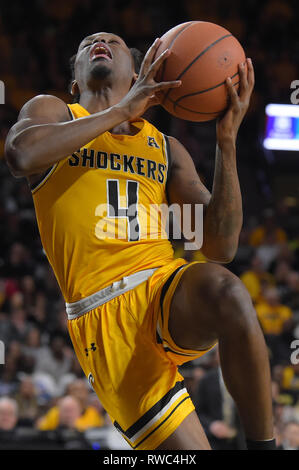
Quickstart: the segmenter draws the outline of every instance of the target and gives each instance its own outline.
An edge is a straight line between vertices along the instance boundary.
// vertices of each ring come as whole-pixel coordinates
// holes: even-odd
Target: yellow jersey
[[[132,123],[139,129],[135,135],[117,135],[106,131],[69,156],[52,166],[46,173],[40,182],[31,188],[39,231],[43,247],[66,302],[71,303],[86,297],[122,278],[138,271],[166,265],[173,260],[173,250],[164,228],[160,207],[167,207],[166,184],[170,161],[169,145],[167,137],[146,120],[139,118]],[[77,103],[68,106],[73,119],[88,116],[89,112]]]
[[[101,427],[105,425],[105,420],[97,410],[97,409],[89,405],[75,422],[75,428],[82,432],[90,428]],[[49,430],[53,430],[58,428],[60,424],[60,415],[59,406],[54,406],[39,420],[37,425],[38,429],[45,431]]]
[[[256,309],[257,315],[264,333],[270,335],[278,335],[282,334],[285,322],[292,318],[293,314],[292,310],[288,307],[284,305],[280,304],[276,306],[270,306],[267,302],[261,302],[256,304]]]

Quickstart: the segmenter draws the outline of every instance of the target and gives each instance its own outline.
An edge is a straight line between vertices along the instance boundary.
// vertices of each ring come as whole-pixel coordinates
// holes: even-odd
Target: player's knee
[[[227,327],[232,328],[234,327],[243,329],[249,332],[251,329],[256,327],[257,323],[256,314],[249,293],[240,279],[228,272],[229,273],[224,274],[218,279],[214,293],[215,311],[216,320],[221,328]]]

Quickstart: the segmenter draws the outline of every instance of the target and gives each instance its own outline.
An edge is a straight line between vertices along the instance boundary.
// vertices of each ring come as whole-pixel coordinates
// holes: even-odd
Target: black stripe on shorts
[[[140,446],[143,442],[155,432],[167,421],[180,405],[188,399],[191,399],[190,396],[186,396],[181,400],[171,412],[164,420],[143,439],[135,446],[132,448],[135,449]]]
[[[163,326],[163,304],[165,296],[174,278],[180,269],[181,269],[188,264],[187,263],[177,268],[170,276],[165,283],[162,289],[160,299],[161,316],[162,324]]]
[[[114,426],[123,434],[129,439],[130,439],[137,433],[150,421],[169,403],[172,398],[178,391],[182,390],[185,386],[184,380],[176,382],[175,386],[171,389],[154,405],[140,418],[131,426],[125,431],[121,427],[117,421],[114,421]]]

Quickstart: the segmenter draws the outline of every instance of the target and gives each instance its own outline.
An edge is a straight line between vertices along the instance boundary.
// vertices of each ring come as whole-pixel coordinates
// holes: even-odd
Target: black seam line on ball
[[[173,45],[174,43],[181,33],[187,29],[196,22],[194,21],[189,24],[185,25],[176,35],[172,40],[168,48],[169,50]],[[164,78],[164,74],[166,65],[166,60],[164,60],[162,66],[161,78],[161,82],[162,82]]]
[[[224,109],[218,111],[208,112],[195,111],[188,108],[180,104],[177,104],[177,107],[181,109],[185,110],[191,113],[198,114],[208,115],[213,114],[218,114],[226,110]],[[175,103],[172,99],[168,97],[168,99],[171,103],[175,104]],[[239,81],[232,85],[235,86],[239,84]]]
[[[198,56],[193,59],[188,65],[179,75],[175,80],[179,80],[199,58],[200,58],[210,49],[215,45],[224,39],[232,36],[232,34],[227,34],[219,38],[208,46],[200,53],[199,52]],[[164,104],[164,102],[173,89],[168,89],[168,90],[163,101]]]
[[[175,101],[171,100],[173,103],[173,107],[175,111],[176,106],[182,106],[178,103],[182,100],[191,96],[199,95],[210,91],[215,89],[225,84],[227,82],[225,81],[222,82],[214,86],[207,89],[196,92],[195,92],[188,94],[182,96]],[[238,72],[232,76],[231,79],[232,79],[238,75]],[[233,86],[235,86],[240,83],[239,82],[239,81],[233,84]]]

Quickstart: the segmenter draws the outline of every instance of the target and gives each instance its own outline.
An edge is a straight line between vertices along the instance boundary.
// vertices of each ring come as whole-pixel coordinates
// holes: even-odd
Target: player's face
[[[99,84],[104,83],[106,79],[113,83],[129,89],[134,75],[134,68],[133,59],[130,51],[125,42],[118,36],[111,33],[97,33],[87,37],[81,42],[76,56],[75,69],[76,80],[80,88],[87,86],[91,81],[95,84],[98,80]]]

